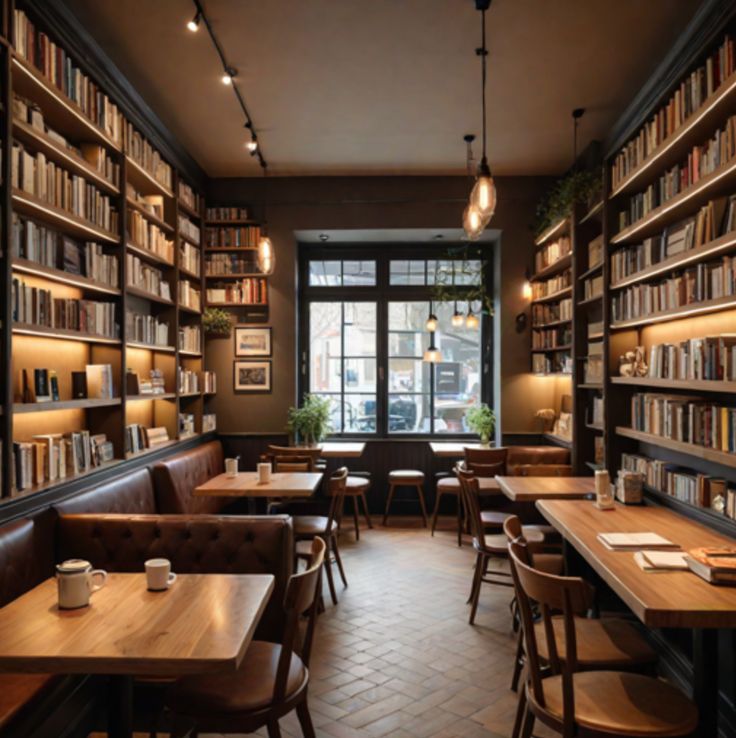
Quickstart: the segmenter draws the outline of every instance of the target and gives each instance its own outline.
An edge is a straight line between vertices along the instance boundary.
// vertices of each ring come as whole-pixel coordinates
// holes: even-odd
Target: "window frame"
[[[440,247],[432,244],[417,244],[413,245],[385,243],[373,244],[299,244],[297,329],[298,336],[297,384],[299,403],[310,386],[309,306],[311,302],[337,301],[344,302],[375,302],[377,326],[376,367],[376,430],[372,432],[335,432],[330,437],[369,440],[389,439],[394,440],[431,439],[462,440],[476,437],[471,433],[423,432],[397,433],[388,431],[388,368],[389,362],[388,319],[389,301],[431,301],[433,285],[390,285],[390,260],[479,259],[483,262],[483,278],[487,289],[493,289],[493,244],[484,244],[483,248],[460,242],[444,244]],[[363,259],[376,261],[376,286],[309,286],[309,264],[311,260],[330,260],[355,261]],[[493,359],[494,355],[494,318],[482,312],[480,340],[481,380],[480,401],[493,407],[494,385]],[[434,425],[435,379],[436,368],[433,363],[430,367],[430,384],[431,424]],[[459,293],[470,293],[474,286],[457,286]],[[340,393],[334,393],[344,397],[344,382]],[[491,301],[495,304],[495,296],[491,294]]]

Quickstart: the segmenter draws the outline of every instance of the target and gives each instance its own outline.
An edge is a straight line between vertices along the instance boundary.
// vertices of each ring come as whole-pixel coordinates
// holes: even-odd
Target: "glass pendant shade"
[[[463,227],[468,239],[475,242],[482,234],[485,227],[485,223],[478,210],[471,202],[466,208],[463,215]]]
[[[474,206],[481,218],[487,223],[493,215],[495,211],[497,200],[495,184],[490,172],[486,173],[480,173],[471,192],[470,199],[471,206]]]
[[[427,331],[432,333],[436,331],[438,326],[438,318],[434,314],[430,314],[426,322],[425,326]]]
[[[275,266],[275,253],[271,239],[267,235],[263,235],[259,238],[257,253],[257,262],[261,273],[268,275],[273,273]]]
[[[465,322],[465,316],[456,309],[451,318],[451,323],[452,327],[459,328],[463,326]]]
[[[467,328],[472,329],[476,329],[479,325],[479,318],[473,312],[469,310],[465,323]]]
[[[442,361],[442,355],[440,350],[432,343],[425,351],[423,357],[423,361],[427,363],[438,363]]]

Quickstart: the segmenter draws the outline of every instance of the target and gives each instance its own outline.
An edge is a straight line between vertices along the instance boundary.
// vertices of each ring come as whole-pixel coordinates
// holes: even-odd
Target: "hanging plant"
[[[488,315],[493,315],[493,302],[486,285],[485,265],[479,253],[470,255],[466,251],[463,255],[461,271],[453,273],[452,268],[441,266],[436,269],[434,284],[431,291],[431,300],[436,303],[466,302],[470,305],[480,303],[482,312]],[[454,263],[458,259],[457,255],[449,251],[444,258]],[[476,260],[480,263],[478,267],[471,265],[471,260]],[[439,264],[443,259],[438,259]]]
[[[208,308],[205,309],[203,317],[203,326],[206,334],[212,336],[220,336],[225,337],[229,336],[232,328],[232,321],[230,316],[225,310],[217,308]]]
[[[545,195],[537,207],[533,228],[534,234],[538,235],[555,223],[569,216],[574,205],[579,203],[591,206],[600,198],[602,186],[602,173],[600,169],[581,171],[573,171],[563,178],[557,181]]]

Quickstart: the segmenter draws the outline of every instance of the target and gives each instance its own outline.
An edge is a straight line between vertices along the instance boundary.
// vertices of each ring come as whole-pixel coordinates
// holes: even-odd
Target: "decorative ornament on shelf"
[[[232,321],[230,315],[223,309],[209,307],[205,309],[203,316],[203,327],[206,335],[225,337],[230,335],[232,328]]]
[[[486,447],[490,446],[490,442],[495,430],[496,417],[494,412],[487,404],[483,403],[479,405],[468,409],[465,414],[465,422],[468,428],[479,435],[481,446]]]
[[[294,436],[295,442],[309,446],[317,445],[331,430],[331,424],[330,417],[331,411],[329,399],[311,394],[305,394],[301,407],[291,407],[288,412],[287,430]]]
[[[552,429],[556,416],[555,410],[551,408],[544,408],[536,411],[534,417],[542,421],[542,432],[548,432]]]
[[[643,346],[638,346],[633,350],[628,351],[623,355],[619,357],[619,374],[623,377],[646,377],[648,374],[648,366],[645,357],[645,351]]]

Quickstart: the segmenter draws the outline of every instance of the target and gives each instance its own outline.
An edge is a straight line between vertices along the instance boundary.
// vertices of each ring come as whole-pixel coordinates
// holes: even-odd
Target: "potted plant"
[[[310,394],[305,394],[301,407],[291,407],[288,412],[287,430],[294,435],[295,442],[307,445],[315,445],[321,441],[331,429],[330,416],[330,399]]]
[[[468,428],[480,436],[481,445],[485,447],[490,446],[490,441],[495,429],[496,419],[494,412],[487,404],[483,403],[478,406],[470,408],[465,415],[465,421]]]
[[[203,317],[203,325],[205,333],[209,335],[225,337],[229,336],[232,328],[232,323],[230,315],[223,309],[209,307],[205,309]]]

